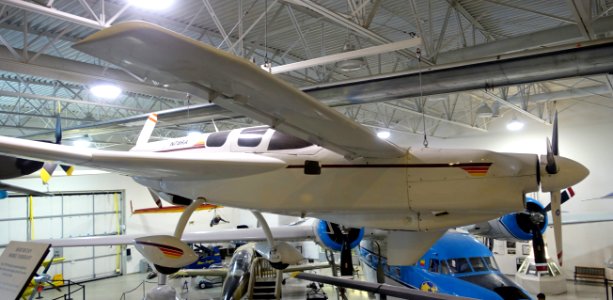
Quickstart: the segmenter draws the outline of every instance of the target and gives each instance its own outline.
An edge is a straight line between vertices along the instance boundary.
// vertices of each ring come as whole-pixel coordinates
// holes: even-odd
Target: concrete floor
[[[157,284],[155,280],[146,280],[145,274],[133,274],[122,276],[85,283],[86,291],[85,295],[86,299],[93,300],[121,299],[130,300],[143,300],[145,292],[153,288]],[[601,285],[589,285],[567,281],[568,293],[557,296],[547,296],[547,300],[594,299],[605,299],[605,288]],[[283,299],[305,299],[307,290],[306,286],[309,282],[293,279],[288,281],[283,290]],[[221,287],[215,287],[210,289],[202,290],[190,287],[187,294],[187,299],[193,300],[216,299],[220,299]],[[374,299],[364,292],[350,290],[348,293],[348,299],[356,300],[367,299]],[[181,288],[183,281],[179,279],[169,280],[169,284],[175,287],[178,295],[185,295]],[[45,290],[42,295],[44,299],[53,299],[62,295],[58,292],[54,290]],[[323,289],[329,299],[338,299],[334,288],[327,285]],[[81,292],[73,295],[72,299],[77,300],[83,299]],[[125,298],[122,297],[125,291]],[[66,291],[65,287],[61,290]]]

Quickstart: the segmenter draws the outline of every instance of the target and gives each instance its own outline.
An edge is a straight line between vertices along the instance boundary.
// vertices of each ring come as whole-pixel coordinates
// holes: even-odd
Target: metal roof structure
[[[338,62],[300,68],[277,76],[306,91],[325,86],[367,81],[373,78],[407,72],[420,76],[438,68],[457,67],[455,81],[467,80],[475,69],[464,67],[475,62],[496,64],[497,59],[534,52],[547,53],[562,45],[607,44],[613,33],[613,0],[570,0],[566,1],[526,0],[345,0],[177,0],[166,10],[154,11],[136,7],[127,0],[0,0],[0,134],[50,140],[49,133],[54,128],[56,111],[60,111],[63,128],[80,128],[67,131],[66,139],[86,136],[100,147],[124,148],[134,142],[141,125],[137,117],[152,111],[178,109],[174,116],[161,120],[156,139],[182,135],[191,130],[207,131],[252,125],[253,121],[218,108],[195,108],[207,101],[138,76],[72,49],[72,44],[99,30],[126,20],[141,20],[157,24],[250,60],[259,65],[269,63],[274,67],[338,54],[348,50],[381,46],[377,53],[355,60],[357,70],[343,70]],[[442,137],[452,137],[485,132],[498,116],[509,113],[543,123],[550,122],[552,111],[573,105],[575,100],[599,110],[613,108],[613,75],[599,69],[584,76],[554,76],[547,80],[489,87],[485,78],[499,76],[495,74],[482,74],[482,79],[469,85],[482,87],[448,92],[435,86],[422,96],[407,93],[391,99],[353,101],[340,89],[331,89],[335,100],[344,97],[348,101],[329,103],[341,112],[369,127],[410,134],[426,134]],[[91,95],[89,88],[99,82],[112,82],[122,87],[123,93],[117,100],[102,100]],[[539,69],[557,69],[558,61],[547,64],[539,59],[532,70],[514,75],[540,79]],[[421,38],[421,46],[389,51],[394,42]],[[600,63],[587,61],[578,63],[577,69],[589,70]],[[483,114],[484,105],[491,110],[491,114]],[[421,85],[411,87],[420,91]]]

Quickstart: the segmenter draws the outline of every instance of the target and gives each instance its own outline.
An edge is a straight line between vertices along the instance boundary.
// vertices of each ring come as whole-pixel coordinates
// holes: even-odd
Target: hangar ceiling
[[[88,138],[101,148],[125,148],[133,143],[142,123],[138,116],[157,110],[171,110],[155,132],[156,139],[180,136],[191,130],[206,131],[247,126],[254,122],[160,83],[154,83],[72,49],[72,44],[99,30],[125,20],[142,20],[155,23],[248,59],[259,65],[270,62],[273,67],[374,46],[390,47],[392,43],[421,37],[421,46],[395,51],[385,51],[356,60],[359,70],[344,71],[339,63],[319,65],[275,75],[306,91],[350,81],[361,81],[406,71],[420,78],[430,70],[452,65],[461,67],[475,60],[485,62],[530,51],[546,52],[557,51],[561,45],[581,45],[607,42],[613,31],[613,0],[528,1],[482,0],[349,0],[345,1],[267,0],[176,0],[170,8],[162,11],[153,11],[135,7],[126,0],[0,0],[0,132],[4,135],[51,140],[50,132],[55,126],[55,114],[60,108],[63,128],[67,139]],[[344,114],[374,129],[384,128],[408,134],[422,134],[424,115],[426,132],[433,136],[450,137],[483,133],[502,115],[508,114],[538,122],[549,122],[554,106],[561,110],[577,103],[599,110],[613,108],[613,75],[600,73],[491,88],[482,78],[482,88],[448,92],[435,88],[425,94],[423,90],[430,81],[411,86],[419,92],[384,100],[353,101],[346,89],[332,89],[332,98],[347,100],[329,103]],[[89,88],[99,82],[114,82],[123,88],[123,94],[116,100],[103,100],[90,95]],[[557,62],[545,64],[540,59],[529,75],[556,68]],[[457,81],[465,80],[473,69],[463,69]],[[484,104],[493,111],[490,115],[482,113]],[[584,69],[594,68],[597,62],[580,66]]]

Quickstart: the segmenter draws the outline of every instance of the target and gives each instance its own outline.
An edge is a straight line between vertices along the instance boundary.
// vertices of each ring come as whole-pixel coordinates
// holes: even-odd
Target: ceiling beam
[[[395,51],[408,48],[415,47],[421,44],[421,38],[412,38],[414,39],[405,40],[397,42],[365,48],[353,51],[338,53],[298,62],[279,66],[272,67],[269,71],[273,74],[283,73],[325,64],[333,63],[344,60],[369,56]]]
[[[355,33],[377,44],[388,44],[394,42],[380,35],[349,20],[343,16],[324,7],[312,1],[298,0],[282,0],[282,1],[295,6],[306,8],[317,13],[318,14],[323,16],[327,19],[343,27],[349,29]],[[417,58],[417,56],[414,52],[407,50],[400,50],[399,53],[409,58]],[[422,57],[421,61],[432,66],[433,63]]]

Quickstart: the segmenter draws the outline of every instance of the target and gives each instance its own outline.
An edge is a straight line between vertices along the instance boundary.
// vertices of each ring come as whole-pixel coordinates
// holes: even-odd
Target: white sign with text
[[[33,275],[48,253],[51,244],[11,241],[4,250],[0,258],[0,299],[18,299],[21,294],[30,282]]]

